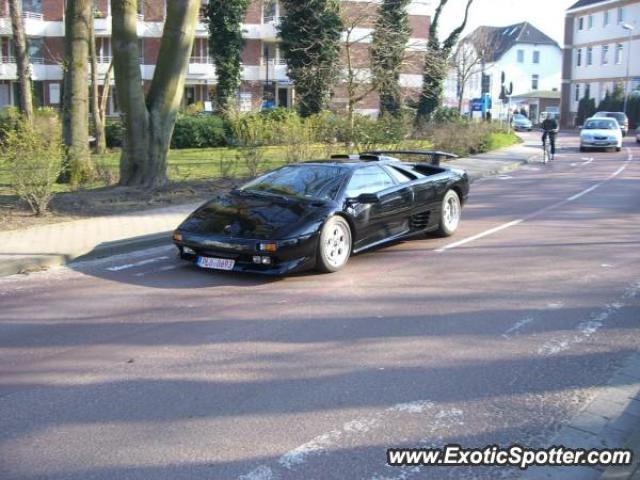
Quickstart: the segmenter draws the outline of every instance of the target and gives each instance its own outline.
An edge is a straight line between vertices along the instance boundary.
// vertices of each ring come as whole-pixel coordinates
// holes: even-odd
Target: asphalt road
[[[475,182],[459,233],[452,239],[427,238],[401,243],[352,258],[346,270],[332,275],[307,274],[278,280],[203,271],[178,261],[169,246],[36,274],[0,279],[0,479],[330,479],[515,478],[518,472],[508,469],[427,467],[403,470],[386,466],[386,449],[458,443],[466,447],[518,443],[529,446],[549,446],[549,439],[640,346],[640,148],[628,137],[621,153],[578,153],[576,137],[564,136],[557,160],[550,165],[530,164],[512,173]]]

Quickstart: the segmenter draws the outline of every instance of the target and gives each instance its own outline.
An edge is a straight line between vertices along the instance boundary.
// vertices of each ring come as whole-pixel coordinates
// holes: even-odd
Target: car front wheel
[[[328,220],[324,226],[320,235],[319,246],[317,254],[317,267],[321,272],[330,273],[335,272],[341,269],[346,265],[351,253],[351,232],[348,222],[341,217],[337,216]]]
[[[442,202],[440,225],[438,232],[441,236],[447,237],[453,235],[457,230],[460,220],[462,208],[460,199],[457,193],[453,190],[449,190],[445,195]]]

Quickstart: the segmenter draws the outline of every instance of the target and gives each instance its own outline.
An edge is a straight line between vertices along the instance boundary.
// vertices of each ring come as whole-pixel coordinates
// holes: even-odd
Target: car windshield
[[[624,113],[618,112],[606,112],[600,115],[596,114],[596,116],[614,118],[621,124],[622,122],[623,124],[626,119],[626,115]]]
[[[521,114],[516,114],[513,116],[514,120],[524,121],[528,120],[527,117]]]
[[[292,165],[281,168],[264,175],[243,186],[239,191],[279,195],[288,197],[318,200],[334,200],[347,173],[347,169],[334,165],[327,165],[307,164],[305,165]]]
[[[614,121],[609,120],[605,119],[594,119],[586,122],[584,126],[584,130],[593,130],[597,129],[604,130],[615,130],[617,127]]]

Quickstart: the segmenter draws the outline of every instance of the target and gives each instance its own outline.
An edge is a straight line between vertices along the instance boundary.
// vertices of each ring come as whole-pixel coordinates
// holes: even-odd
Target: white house
[[[541,107],[535,96],[536,91],[559,91],[561,86],[562,50],[555,41],[528,22],[501,27],[480,26],[461,41],[473,44],[483,59],[476,69],[475,73],[467,83],[463,107],[463,111],[470,111],[469,101],[474,98],[479,98],[484,93],[490,93],[492,101],[492,118],[505,118],[509,106],[500,100],[502,84],[501,79],[504,71],[506,88],[513,82],[513,97],[520,98],[524,103],[516,108],[523,108],[529,112],[531,118],[537,118]],[[456,105],[459,82],[453,70],[445,86],[446,103],[450,106]]]
[[[588,90],[590,98],[595,98],[596,103],[618,84],[630,91],[640,86],[640,0],[579,0],[567,10],[565,20],[565,42],[562,87],[562,123],[566,126],[573,126],[579,101]]]

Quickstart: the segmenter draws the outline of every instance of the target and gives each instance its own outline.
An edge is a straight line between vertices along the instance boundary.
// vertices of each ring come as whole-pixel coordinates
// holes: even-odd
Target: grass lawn
[[[513,132],[508,133],[504,132],[495,132],[490,134],[488,143],[487,147],[487,151],[490,151],[514,145],[521,142],[520,138]]]

